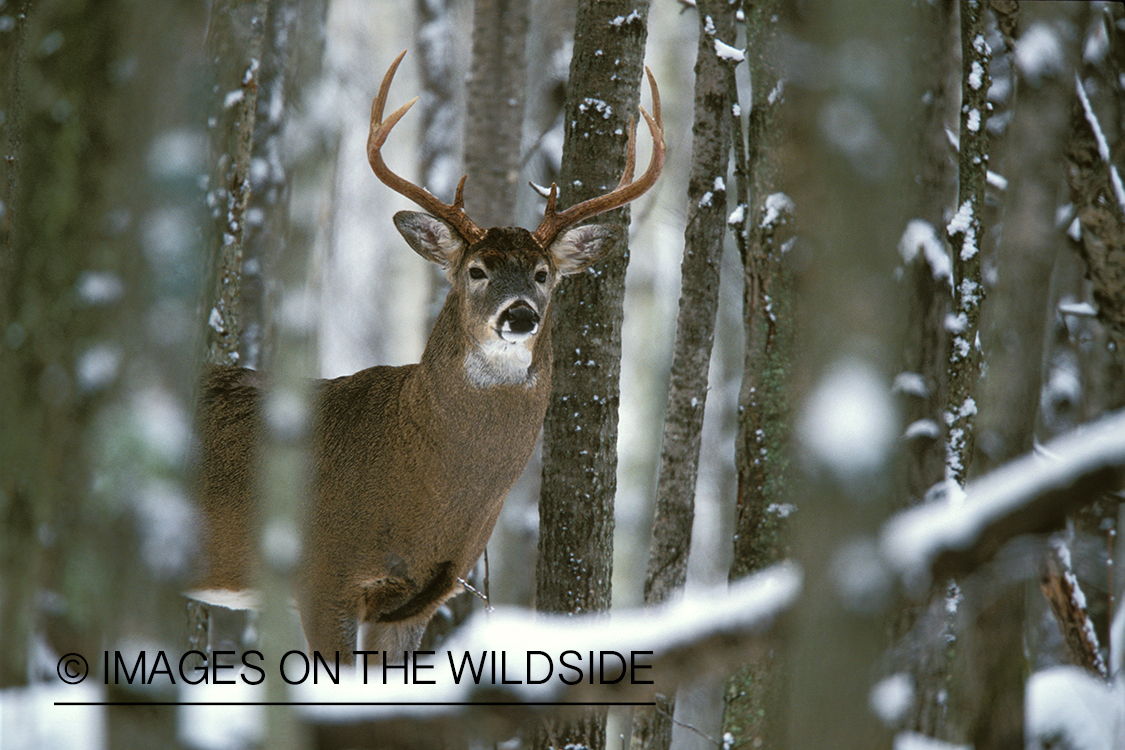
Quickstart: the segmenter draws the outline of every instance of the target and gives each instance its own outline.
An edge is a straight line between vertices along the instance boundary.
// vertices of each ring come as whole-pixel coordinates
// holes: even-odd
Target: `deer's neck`
[[[479,419],[497,420],[519,432],[531,431],[533,440],[540,427],[550,391],[551,367],[550,319],[547,313],[531,348],[500,343],[483,346],[469,335],[461,319],[460,300],[450,294],[439,314],[416,373],[419,393],[440,416],[440,423]]]

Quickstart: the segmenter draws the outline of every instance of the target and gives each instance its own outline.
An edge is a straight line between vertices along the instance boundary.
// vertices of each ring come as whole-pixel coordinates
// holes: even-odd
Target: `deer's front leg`
[[[360,605],[360,595],[358,591],[354,592],[323,590],[308,592],[303,599],[300,609],[302,622],[308,643],[309,652],[318,651],[330,660],[338,653],[341,663],[351,664],[355,658],[357,627]]]

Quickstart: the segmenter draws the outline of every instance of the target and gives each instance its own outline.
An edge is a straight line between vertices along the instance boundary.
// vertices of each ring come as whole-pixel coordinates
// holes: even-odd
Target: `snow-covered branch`
[[[884,527],[880,546],[887,561],[912,592],[922,594],[932,581],[967,573],[988,560],[1009,540],[1023,534],[1046,532],[1060,528],[1066,515],[1088,503],[1100,493],[1120,489],[1125,479],[1125,410],[1085,426],[1003,466],[967,486],[964,498],[953,498],[913,508],[891,518]]]
[[[384,704],[495,701],[523,704],[569,702],[646,701],[655,693],[708,672],[722,672],[758,645],[776,621],[794,604],[803,586],[801,570],[793,563],[782,563],[718,590],[687,594],[674,603],[648,609],[629,610],[607,616],[552,616],[521,609],[501,609],[474,618],[434,655],[418,658],[433,667],[419,672],[426,680],[405,680],[402,668],[388,668],[393,678],[383,685],[383,666],[373,661],[368,665],[368,685],[362,685],[362,667],[357,666],[356,682],[342,680],[340,685],[303,685],[293,699],[321,703],[332,700],[375,701]],[[309,714],[324,719],[369,719],[404,712],[397,704],[374,711],[370,706],[325,709],[313,706]],[[486,666],[478,678],[472,672],[484,659]],[[626,664],[608,654],[623,654]],[[401,657],[390,662],[402,665]],[[575,652],[561,659],[563,652]]]

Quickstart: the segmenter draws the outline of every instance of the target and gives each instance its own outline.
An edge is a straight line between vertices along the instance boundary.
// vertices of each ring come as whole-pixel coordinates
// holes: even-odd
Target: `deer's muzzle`
[[[509,342],[521,342],[534,335],[538,332],[540,317],[533,307],[525,301],[517,300],[507,307],[500,315],[498,321],[498,332],[501,338]]]

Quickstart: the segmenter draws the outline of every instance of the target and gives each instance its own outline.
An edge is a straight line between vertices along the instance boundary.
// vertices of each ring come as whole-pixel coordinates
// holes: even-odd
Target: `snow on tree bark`
[[[949,372],[948,399],[944,416],[947,432],[946,467],[948,479],[964,486],[974,448],[977,388],[982,364],[979,333],[981,304],[985,290],[981,270],[981,247],[989,155],[987,122],[992,106],[987,99],[991,78],[989,70],[992,52],[985,38],[985,7],[981,0],[963,0],[960,4],[961,18],[962,82],[959,147],[960,157],[957,209],[947,228],[952,250],[953,285],[953,318],[948,325],[952,334],[948,362]]]
[[[554,297],[554,387],[544,424],[536,598],[538,610],[549,612],[605,612],[610,605],[617,456],[616,451],[624,282],[628,253],[624,238],[621,249],[587,272],[563,281]],[[578,5],[574,47],[567,90],[566,135],[560,179],[560,205],[571,205],[615,187],[624,167],[629,117],[637,111],[644,47],[647,36],[648,2],[586,0]],[[598,749],[605,745],[604,712],[593,712],[581,720],[540,734],[536,747],[546,747],[550,733],[561,743],[574,742]],[[618,225],[626,237],[629,213],[627,207],[599,216],[598,223]]]
[[[1039,424],[1044,350],[1052,274],[1062,245],[1062,234],[1055,218],[1062,200],[1060,179],[1068,109],[1074,93],[1068,73],[1079,58],[1079,43],[1062,43],[1071,33],[1073,12],[1078,6],[1068,4],[1022,5],[1019,32],[1011,55],[1014,92],[1006,134],[996,150],[1000,171],[1008,182],[1000,197],[1004,227],[994,253],[995,280],[980,327],[988,369],[973,398],[980,408],[973,428],[977,449],[963,472],[979,473],[1032,449]],[[1028,605],[1023,584],[997,584],[977,575],[963,582],[964,604],[959,615],[959,637],[950,702],[953,721],[978,748],[1009,747],[1024,741],[1025,639],[1022,613]],[[971,41],[963,35],[963,45],[969,45],[963,87],[967,101],[974,82]],[[966,139],[964,112],[961,138],[962,182],[972,146]],[[949,414],[963,409],[966,399],[951,390]],[[1056,50],[1054,55],[1030,54],[1041,43]]]
[[[692,157],[688,188],[688,207],[681,275],[682,282],[656,495],[650,550],[644,588],[644,603],[650,606],[663,602],[683,589],[686,578],[694,515],[694,501],[711,356],[718,305],[720,263],[726,231],[728,170],[731,144],[728,75],[739,60],[719,53],[735,41],[735,7],[725,0],[701,0],[698,5],[699,37],[697,52]],[[673,695],[658,695],[654,708],[642,708],[634,713],[632,748],[669,748],[675,699]]]
[[[1080,250],[1092,286],[1098,317],[1108,330],[1120,359],[1125,351],[1125,192],[1119,170],[1110,158],[1110,150],[1083,82],[1080,78],[1075,81],[1076,99],[1071,120],[1071,133],[1066,146],[1067,169],[1066,176],[1075,213],[1081,229]]]
[[[206,235],[210,268],[209,285],[205,292],[207,316],[207,361],[218,364],[238,364],[241,356],[244,324],[241,319],[241,291],[244,260],[244,236],[247,220],[247,208],[252,188],[250,174],[257,105],[259,69],[264,41],[268,0],[217,0],[211,11],[207,39],[208,60],[213,61],[212,98],[210,103],[208,125],[211,131],[210,171],[207,202],[212,224]]]
[[[737,474],[736,523],[729,577],[733,582],[784,557],[783,533],[795,508],[789,482],[790,386],[795,316],[792,277],[784,252],[793,236],[794,207],[777,188],[777,150],[781,135],[779,110],[784,100],[784,82],[770,56],[776,48],[779,2],[743,4],[747,36],[746,47],[752,94],[744,137],[743,117],[733,70],[729,72],[727,84],[733,134],[736,207],[728,219],[743,265],[743,320],[746,342],[739,402],[735,457]],[[754,656],[725,681],[722,729],[730,748],[782,745],[784,736],[784,666],[780,650],[773,649]]]
[[[956,3],[948,0],[916,6],[921,18],[919,45],[919,80],[924,89],[922,114],[916,136],[918,158],[917,195],[912,217],[898,243],[903,260],[901,283],[909,301],[903,351],[903,372],[896,377],[895,388],[903,409],[905,427],[901,474],[903,504],[920,504],[945,476],[946,456],[942,415],[946,405],[950,333],[945,324],[952,301],[951,258],[937,227],[943,226],[945,213],[956,191],[956,158],[951,154],[946,124],[956,121],[960,94],[960,58],[955,41],[959,38]],[[895,642],[886,669],[888,675],[909,673],[913,681],[914,702],[902,726],[926,736],[949,740],[945,732],[946,700],[952,650],[946,636],[951,636],[952,623],[944,588],[935,587],[926,603],[909,602],[891,614],[891,631]]]

